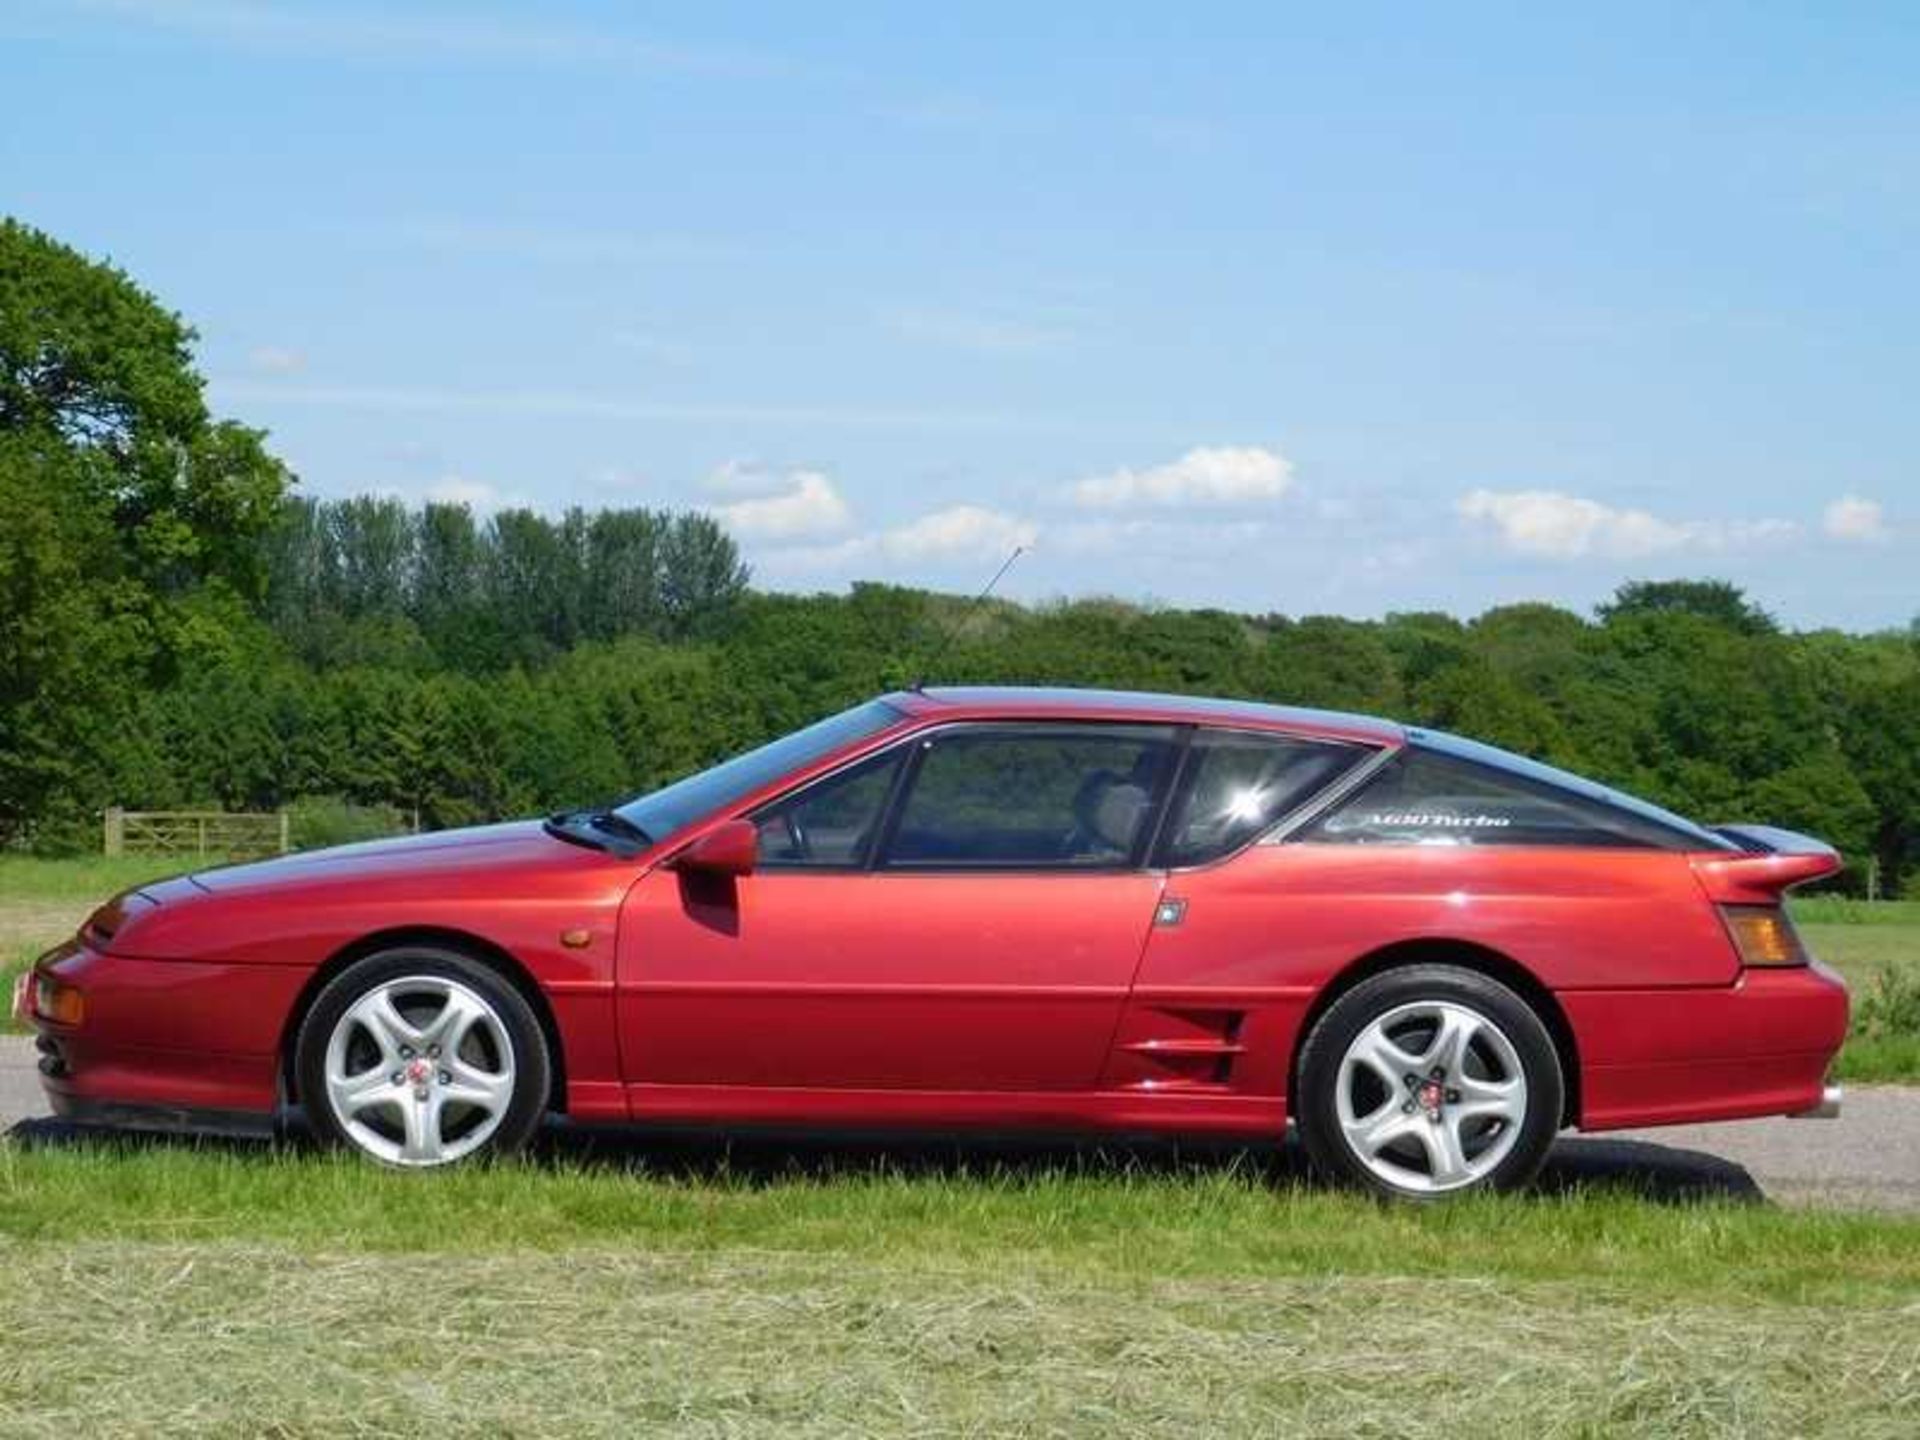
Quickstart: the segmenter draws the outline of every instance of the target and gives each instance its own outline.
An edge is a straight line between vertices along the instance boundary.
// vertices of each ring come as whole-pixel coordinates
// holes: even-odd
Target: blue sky
[[[1319,6],[490,6],[10,0],[0,8],[0,206],[126,268],[197,324],[216,407],[267,429],[310,493],[462,497],[475,504],[710,506],[734,529],[762,584],[813,590],[871,577],[971,590],[1015,542],[1033,545],[1005,586],[1022,598],[1094,593],[1284,613],[1458,610],[1538,597],[1585,608],[1630,576],[1726,575],[1795,625],[1903,625],[1919,611],[1920,15],[1911,5]]]

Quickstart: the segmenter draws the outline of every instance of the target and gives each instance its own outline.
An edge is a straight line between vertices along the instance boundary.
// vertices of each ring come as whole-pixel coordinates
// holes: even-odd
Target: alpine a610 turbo
[[[1108,1131],[1279,1139],[1291,1124],[1324,1171],[1391,1195],[1419,1197],[1524,1184],[1559,1133],[1836,1110],[1827,1073],[1847,1027],[1848,997],[1838,977],[1809,957],[1782,902],[1789,887],[1834,873],[1840,859],[1820,841],[1760,826],[1709,828],[1614,790],[1480,744],[1379,719],[1224,700],[1072,690],[932,688],[886,695],[616,807],[286,856],[147,885],[110,901],[24,978],[15,1006],[37,1032],[45,1087],[58,1114],[120,1125],[269,1132],[297,1117],[324,1139],[396,1166],[438,1166],[519,1147],[553,1114],[574,1124]]]

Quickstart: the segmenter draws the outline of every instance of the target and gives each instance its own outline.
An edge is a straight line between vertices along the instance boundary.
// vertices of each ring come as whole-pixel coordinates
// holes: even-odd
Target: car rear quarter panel
[[[1550,989],[1649,988],[1731,984],[1738,972],[1738,961],[1685,856],[1667,852],[1477,848],[1465,846],[1368,846],[1284,844],[1257,846],[1219,867],[1173,875],[1166,893],[1189,901],[1181,924],[1158,931],[1142,968],[1141,983],[1220,986],[1324,983],[1353,961],[1385,946],[1417,939],[1454,939],[1492,948],[1526,967]]]
[[[1669,991],[1732,985],[1740,972],[1736,958],[1684,855],[1664,852],[1300,844],[1258,845],[1217,866],[1171,875],[1164,895],[1186,905],[1179,922],[1154,929],[1115,1048],[1109,1080],[1119,1085],[1153,1084],[1160,1051],[1195,1027],[1230,1037],[1241,1055],[1232,1068],[1235,1090],[1284,1095],[1300,1025],[1328,985],[1378,951],[1412,942],[1459,942],[1491,950],[1516,963],[1557,994],[1593,990]],[[1612,1037],[1591,1037],[1604,1050]]]

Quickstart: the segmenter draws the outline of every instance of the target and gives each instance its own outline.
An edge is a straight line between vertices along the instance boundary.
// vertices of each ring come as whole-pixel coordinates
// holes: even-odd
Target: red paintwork
[[[742,876],[751,873],[757,864],[759,829],[750,819],[735,819],[711,828],[697,841],[680,852],[673,862],[674,867],[684,872],[701,872],[713,876]]]
[[[1743,971],[1710,900],[1760,904],[1833,865],[1830,857],[1437,846],[1256,845],[1213,865],[1187,871],[1091,874],[723,873],[740,869],[737,816],[801,781],[928,726],[987,719],[1110,719],[1273,729],[1390,748],[1405,741],[1399,727],[1361,717],[1067,692],[895,696],[900,724],[771,785],[629,860],[557,841],[530,822],[326,851],[161,883],[113,903],[41,967],[85,992],[86,1016],[75,1030],[35,1022],[59,1042],[68,1072],[46,1082],[58,1104],[87,1101],[267,1113],[284,1097],[286,1052],[302,1006],[326,968],[398,934],[435,935],[517,967],[546,999],[567,1083],[558,1103],[575,1119],[1131,1129],[1274,1136],[1286,1122],[1288,1078],[1304,1022],[1343,976],[1392,947],[1464,944],[1551,995],[1574,1046],[1576,1123],[1590,1129],[1796,1111],[1814,1106],[1846,1025],[1845,987],[1825,968]],[[668,864],[707,836],[724,865],[705,870]],[[1184,902],[1177,923],[1155,923],[1161,902]]]

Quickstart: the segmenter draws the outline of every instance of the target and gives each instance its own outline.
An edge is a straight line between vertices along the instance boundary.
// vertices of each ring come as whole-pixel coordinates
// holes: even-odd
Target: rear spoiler
[[[1833,847],[1813,837],[1776,827],[1753,825],[1714,826],[1714,831],[1741,848],[1742,854],[1700,855],[1693,860],[1694,868],[1711,900],[1725,904],[1775,904],[1792,887],[1834,875],[1842,868],[1842,857]]]

